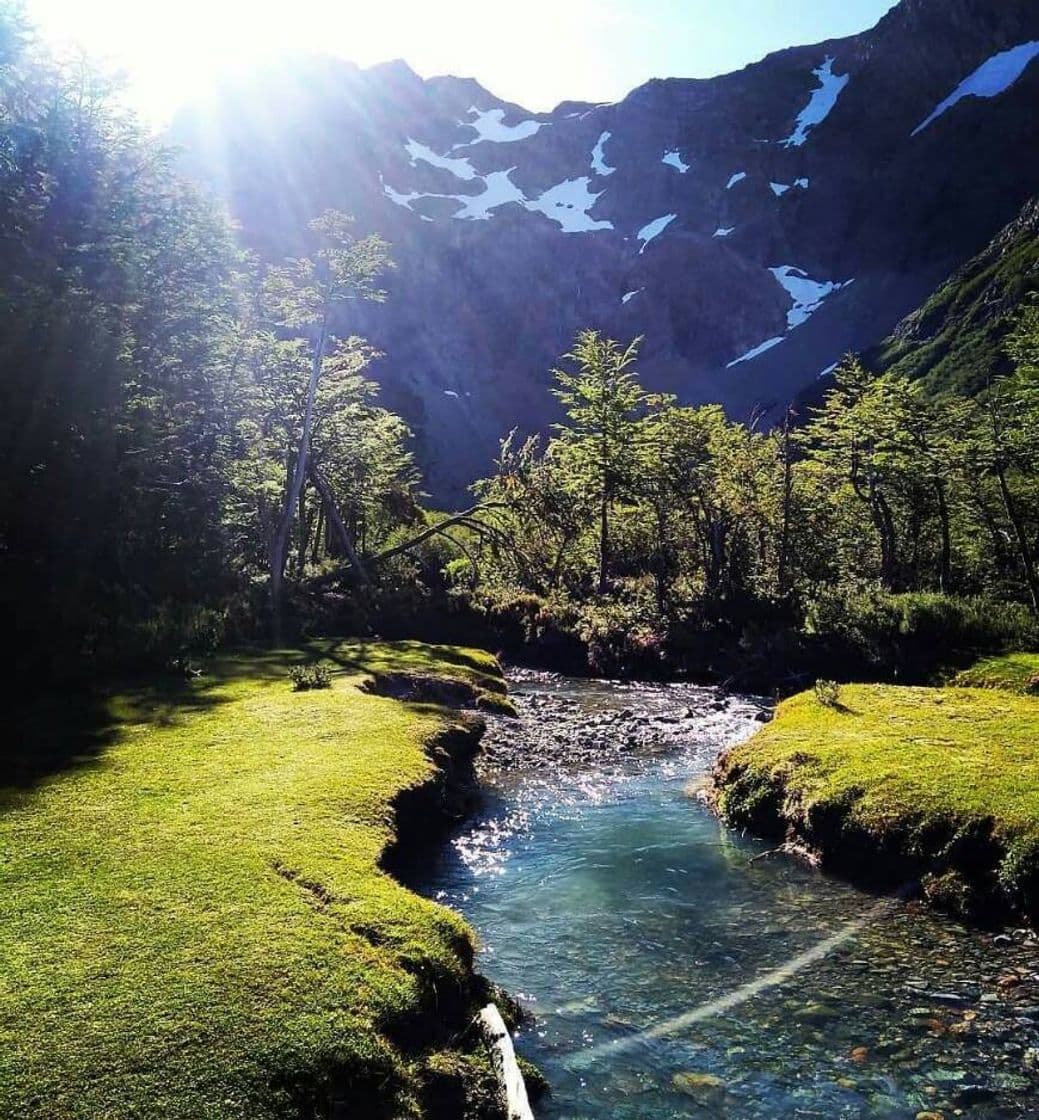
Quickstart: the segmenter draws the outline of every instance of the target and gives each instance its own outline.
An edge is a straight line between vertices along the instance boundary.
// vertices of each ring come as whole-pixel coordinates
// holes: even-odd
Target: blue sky
[[[506,4],[480,0],[454,0],[449,6],[419,0],[179,0],[174,4],[129,0],[28,0],[28,7],[49,39],[83,46],[129,72],[132,95],[145,114],[159,121],[228,68],[242,68],[281,50],[327,51],[366,65],[402,56],[423,76],[448,73],[474,77],[499,96],[539,111],[566,99],[611,101],[653,76],[706,77],[738,68],[776,49],[851,34],[873,25],[892,5],[891,0],[535,0]]]

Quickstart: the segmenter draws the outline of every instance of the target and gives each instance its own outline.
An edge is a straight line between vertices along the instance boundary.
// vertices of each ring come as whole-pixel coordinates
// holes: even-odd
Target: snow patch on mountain
[[[791,298],[793,304],[787,315],[788,331],[802,325],[822,304],[829,296],[854,282],[853,280],[842,282],[813,280],[802,270],[794,266],[782,265],[769,270]]]
[[[548,189],[537,198],[524,203],[527,209],[540,212],[558,223],[564,233],[587,232],[614,228],[611,221],[597,221],[591,218],[588,212],[603,192],[593,193],[589,190],[590,177],[582,177],[572,180],[567,180]]]
[[[725,238],[731,235],[734,231],[735,227],[719,227],[714,232],[713,237],[718,238]]]
[[[793,133],[780,143],[786,147],[801,146],[806,142],[809,132],[825,120],[835,106],[840,95],[850,80],[850,74],[839,76],[833,74],[834,56],[828,56],[821,65],[812,72],[820,84],[812,93],[807,104],[797,117]]]
[[[808,178],[798,178],[791,184],[786,184],[775,182],[770,182],[770,188],[777,197],[781,197],[793,188],[808,189],[810,181]]]
[[[965,97],[994,98],[1009,89],[1021,76],[1030,64],[1039,54],[1039,40],[1025,43],[992,56],[971,74],[945,99],[934,110],[910,135],[916,136]]]
[[[676,148],[665,152],[662,158],[663,163],[673,167],[683,174],[689,170],[690,164],[684,162],[681,157],[680,153]]]
[[[727,369],[752,359],[762,354],[783,342],[786,336],[777,336],[766,341],[755,347],[726,365]]]
[[[637,232],[636,236],[643,244],[638,252],[643,253],[650,242],[662,232],[678,216],[672,213],[655,219],[644,226]]]
[[[493,172],[482,178],[486,190],[479,195],[473,196],[456,195],[451,196],[464,203],[462,209],[451,216],[458,219],[479,220],[488,220],[491,216],[491,211],[498,207],[511,203],[522,203],[526,201],[523,192],[511,182],[509,177],[516,167],[503,171]]]
[[[455,147],[474,145],[483,142],[507,143],[519,141],[534,135],[543,127],[543,123],[529,119],[512,126],[504,124],[505,110],[499,108],[485,111],[481,110],[474,105],[468,109],[469,115],[475,115],[476,120],[465,122],[467,127],[475,129],[478,135],[476,140]]]
[[[623,295],[621,299],[622,304],[627,304],[635,296],[636,296],[646,289],[641,288],[627,292]]]
[[[604,146],[607,140],[611,138],[612,133],[608,131],[604,131],[599,137],[593,149],[591,159],[591,167],[599,176],[607,176],[613,174],[617,168],[608,166],[605,162],[604,155]]]
[[[413,166],[422,161],[441,169],[446,170],[461,180],[472,180],[477,177],[477,173],[467,158],[440,156],[426,145],[420,143],[409,137],[405,147]]]
[[[380,175],[384,193],[389,199],[397,205],[407,209],[412,210],[412,203],[417,200],[427,196],[422,193],[413,191],[406,194],[401,192],[397,191],[386,183]]]
[[[731,190],[735,185],[747,178],[747,172],[741,171],[733,174],[730,178],[726,186],[726,190]]]
[[[829,296],[853,283],[854,279],[842,282],[812,280],[804,271],[794,266],[784,265],[768,269],[793,302],[787,313],[787,334],[807,321]],[[782,342],[786,335],[769,339],[727,364],[727,369],[759,356]],[[820,376],[832,370],[827,369]]]

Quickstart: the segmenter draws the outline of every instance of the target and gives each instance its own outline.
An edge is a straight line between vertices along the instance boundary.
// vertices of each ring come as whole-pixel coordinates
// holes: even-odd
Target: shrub
[[[850,672],[885,672],[890,677],[925,679],[940,669],[968,660],[981,653],[1034,646],[1039,636],[1034,618],[1023,604],[1000,602],[984,598],[961,598],[928,592],[894,594],[869,584],[821,588],[806,605],[804,632],[822,643],[828,653]]]
[[[319,665],[299,665],[290,668],[289,675],[294,691],[304,691],[326,689],[331,687],[332,676],[331,671],[327,666]]]
[[[832,680],[820,679],[815,682],[814,689],[817,701],[823,706],[837,709],[840,705],[840,685]]]

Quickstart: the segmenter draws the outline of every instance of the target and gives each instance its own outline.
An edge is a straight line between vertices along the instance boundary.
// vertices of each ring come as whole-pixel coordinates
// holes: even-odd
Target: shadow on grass
[[[0,789],[25,790],[62,771],[96,763],[121,737],[126,726],[140,723],[168,727],[190,714],[208,710],[234,697],[228,686],[241,679],[277,679],[286,675],[289,658],[283,653],[258,652],[213,659],[196,679],[165,673],[94,682],[76,687],[62,686],[49,693],[6,698],[5,734],[0,745]]]
[[[127,725],[173,726],[186,716],[215,708],[238,697],[236,684],[288,681],[288,670],[293,664],[329,661],[350,672],[428,671],[446,665],[459,669],[459,675],[485,681],[488,666],[463,650],[447,646],[430,646],[414,641],[387,642],[331,638],[308,641],[298,648],[277,649],[256,645],[222,653],[205,662],[198,677],[159,673],[98,682],[75,689],[64,688],[37,696],[8,698],[4,734],[0,747],[0,789],[29,789],[40,781],[63,771],[95,763],[120,739]]]

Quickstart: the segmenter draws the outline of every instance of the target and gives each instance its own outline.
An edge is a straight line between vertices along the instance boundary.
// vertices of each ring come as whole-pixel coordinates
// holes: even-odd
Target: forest
[[[314,216],[309,256],[265,263],[238,248],[230,219],[178,172],[177,154],[147,133],[123,106],[117,83],[86,61],[57,63],[10,8],[2,22],[2,104],[0,408],[4,462],[0,516],[3,594],[21,644],[20,675],[69,675],[132,663],[171,664],[234,642],[328,632],[483,633],[502,643],[579,644],[599,671],[647,671],[664,662],[705,670],[704,644],[753,654],[780,641],[794,664],[812,642],[841,647],[852,664],[891,666],[911,638],[972,650],[1026,640],[1039,608],[1039,307],[1022,309],[1009,347],[1015,369],[972,397],[929,391],[901,375],[874,376],[850,355],[816,403],[797,406],[772,428],[729,420],[718,406],[693,408],[645,389],[638,376],[639,339],[627,344],[584,330],[554,375],[561,420],[549,436],[509,433],[467,511],[449,514],[428,508],[406,423],[378,403],[378,353],[350,330],[355,301],[393,299],[393,248],[337,211]]]

